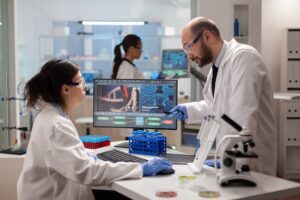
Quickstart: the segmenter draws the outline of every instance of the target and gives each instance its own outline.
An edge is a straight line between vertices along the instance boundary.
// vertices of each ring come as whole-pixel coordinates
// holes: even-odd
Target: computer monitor
[[[188,60],[184,50],[180,49],[171,49],[167,50],[163,50],[162,55],[162,77],[167,78],[165,77],[175,78],[179,78],[188,77]]]
[[[86,95],[93,95],[93,79],[100,78],[102,78],[102,71],[100,70],[94,71],[96,70],[85,70],[83,71],[82,72],[82,76],[85,80],[86,84],[88,87],[87,92],[86,90]]]
[[[141,79],[130,80],[118,79],[120,80],[106,79],[94,79],[93,114],[93,125],[96,127],[132,128],[139,129],[168,129],[173,130],[177,129],[176,119],[170,116],[169,112],[173,107],[177,105],[177,80],[139,80]]]

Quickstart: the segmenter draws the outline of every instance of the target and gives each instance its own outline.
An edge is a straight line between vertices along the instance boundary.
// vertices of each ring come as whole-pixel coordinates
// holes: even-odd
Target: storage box
[[[86,136],[81,136],[80,139],[82,141],[85,148],[94,149],[100,148],[102,147],[109,146],[110,144],[110,137],[108,136],[92,135],[84,135]]]
[[[137,131],[133,131],[132,136],[129,137],[129,153],[143,154],[148,155],[153,155],[157,156],[166,153],[166,147],[167,141],[165,136],[164,136],[159,132],[155,132]]]

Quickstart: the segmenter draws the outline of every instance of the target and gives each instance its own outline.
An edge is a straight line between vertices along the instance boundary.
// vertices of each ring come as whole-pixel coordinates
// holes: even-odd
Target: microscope
[[[253,148],[255,145],[253,138],[249,130],[243,128],[238,124],[226,115],[225,114],[220,117],[229,124],[239,132],[239,134],[233,135],[227,135],[222,138],[216,150],[215,155],[215,163],[218,156],[218,152],[222,152],[221,157],[221,168],[222,169],[218,170],[217,179],[218,183],[222,186],[248,186],[252,187],[256,186],[255,180],[251,174],[250,167],[249,159],[257,159],[258,155],[250,150],[249,152],[249,147]]]

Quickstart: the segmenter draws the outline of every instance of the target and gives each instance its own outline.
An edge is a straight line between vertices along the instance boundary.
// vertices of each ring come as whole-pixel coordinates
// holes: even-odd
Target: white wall
[[[199,16],[203,16],[212,19],[217,25],[221,33],[223,39],[230,41],[233,37],[234,12],[234,5],[249,4],[249,37],[250,44],[254,47],[259,51],[261,50],[261,0],[193,0],[191,6],[192,18]],[[193,82],[192,91],[201,91],[201,87],[199,83]],[[207,74],[209,70],[209,66],[207,66],[200,70],[202,73]],[[195,94],[197,95],[191,99],[198,100],[203,98],[201,94]]]
[[[196,11],[195,15],[198,16],[203,16],[211,19],[217,24],[223,38],[224,39],[228,41],[228,40],[232,39],[233,33],[233,20],[232,22],[233,16],[233,5],[232,0],[201,0],[199,1],[195,0],[197,8]]]
[[[121,20],[125,21],[130,20],[142,20],[152,22],[160,22],[164,26],[171,26],[175,28],[176,35],[179,35],[183,26],[190,20],[190,0],[125,0],[65,0],[17,0],[18,5],[19,35],[19,45],[21,61],[20,66],[20,75],[27,77],[31,77],[39,68],[41,64],[39,60],[39,35],[48,35],[52,34],[52,20]],[[176,40],[173,39],[162,45],[169,45],[169,48],[175,48],[171,45],[180,45],[180,41],[177,36]]]
[[[234,5],[249,4],[249,27],[250,31],[249,36],[250,44],[254,47],[259,51],[261,50],[261,20],[261,0],[199,0],[201,1],[195,0],[197,5],[196,16],[203,16],[211,19],[216,22],[221,32],[223,39],[230,41],[233,37],[234,10]]]
[[[281,61],[282,37],[283,28],[284,29],[288,27],[293,28],[300,28],[300,0],[263,0],[262,3],[262,54],[270,70],[271,78],[272,83],[275,91],[280,91],[280,65]]]

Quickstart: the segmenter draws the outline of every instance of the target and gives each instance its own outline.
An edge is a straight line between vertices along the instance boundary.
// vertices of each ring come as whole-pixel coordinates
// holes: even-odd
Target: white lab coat
[[[144,79],[144,77],[142,73],[139,70],[126,60],[123,60],[119,68],[116,79]]]
[[[40,113],[35,120],[26,156],[21,174],[18,181],[17,189],[18,199],[23,200],[31,199],[48,200],[58,199],[62,200],[71,199],[85,200],[94,199],[90,186],[108,185],[115,181],[130,178],[142,178],[142,168],[140,164],[136,163],[128,163],[122,162],[115,164],[103,161],[90,156],[85,150],[74,125],[71,120],[61,115],[58,110],[48,103],[45,108]]]
[[[185,123],[195,123],[201,121],[204,115],[209,114],[213,114],[218,117],[225,113],[226,114],[241,125],[251,130],[256,144],[254,151],[258,152],[259,158],[255,164],[255,170],[264,173],[271,175],[276,175],[277,155],[277,136],[273,111],[273,94],[266,67],[260,55],[253,47],[237,43],[235,40],[231,40],[228,44],[225,54],[220,64],[216,81],[215,92],[215,96],[213,99],[211,88],[212,70],[210,69],[207,80],[203,90],[204,100],[197,102],[187,103],[188,118]],[[217,144],[224,135],[235,133],[233,128],[221,119],[220,128],[217,137]]]

